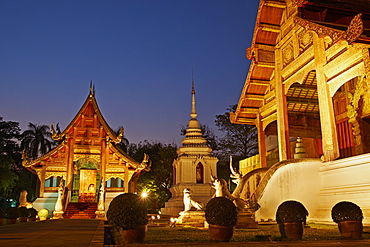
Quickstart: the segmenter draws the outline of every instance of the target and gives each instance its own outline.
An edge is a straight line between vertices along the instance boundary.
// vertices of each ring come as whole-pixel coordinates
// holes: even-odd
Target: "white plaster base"
[[[49,218],[53,217],[53,212],[55,209],[55,205],[58,198],[58,192],[46,192],[45,194],[44,192],[44,197],[40,198],[37,198],[33,203],[33,208],[34,208],[38,211],[44,208],[45,210],[46,208],[49,212]]]

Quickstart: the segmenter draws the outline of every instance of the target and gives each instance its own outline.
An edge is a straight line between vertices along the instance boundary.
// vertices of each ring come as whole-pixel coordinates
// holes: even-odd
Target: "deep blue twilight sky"
[[[224,113],[229,105],[237,103],[247,74],[250,62],[245,58],[245,51],[251,43],[259,0],[63,0],[0,0],[0,115],[6,121],[18,121],[23,132],[29,122],[49,125],[53,122],[59,122],[62,130],[69,124],[84,102],[89,92],[89,84],[92,79],[95,86],[97,101],[104,117],[113,130],[121,125],[125,127],[125,137],[134,144],[144,140],[181,144],[180,125],[186,125],[190,118],[192,68],[194,68],[198,121],[216,130],[214,123],[215,115]]]

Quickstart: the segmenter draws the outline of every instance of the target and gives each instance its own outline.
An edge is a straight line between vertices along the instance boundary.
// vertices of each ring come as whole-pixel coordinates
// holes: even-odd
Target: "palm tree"
[[[55,144],[55,143],[51,138],[51,134],[49,126],[45,125],[36,125],[32,123],[28,123],[28,128],[30,128],[22,133],[21,142],[21,148],[25,150],[28,154],[31,159],[36,159],[41,156],[47,153]]]

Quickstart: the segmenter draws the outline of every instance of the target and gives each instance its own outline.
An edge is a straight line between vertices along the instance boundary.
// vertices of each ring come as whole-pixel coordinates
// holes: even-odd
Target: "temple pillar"
[[[66,187],[68,187],[68,191],[72,191],[73,187],[72,186],[74,164],[73,160],[74,156],[74,139],[72,138],[68,138],[69,145],[66,145],[66,151],[68,156],[67,160],[67,164],[66,183]]]
[[[265,132],[263,128],[263,124],[261,120],[262,117],[259,113],[257,117],[257,121],[258,137],[258,143],[259,155],[260,159],[261,167],[267,167],[267,160],[266,155],[267,157],[266,146],[266,141]]]
[[[320,118],[321,129],[322,137],[322,145],[324,157],[324,161],[333,161],[340,156],[337,136],[335,118],[334,112],[333,103],[327,83],[326,78],[323,67],[326,63],[325,47],[324,38],[319,38],[316,34],[313,35],[316,71],[316,75],[318,95]]]
[[[43,198],[44,197],[45,187],[46,170],[46,165],[42,165],[42,167],[40,179],[40,190],[39,197]]]
[[[108,147],[107,142],[109,142],[105,139],[102,139],[101,144],[101,150],[100,163],[101,161],[100,167],[100,171],[101,179],[102,181],[106,181],[105,178],[106,165],[107,161],[108,151]]]
[[[275,54],[275,85],[277,108],[277,130],[278,134],[279,156],[279,161],[286,160],[291,158],[290,145],[289,127],[288,118],[287,105],[285,92],[284,85],[282,81],[281,73],[282,63],[282,54],[281,49],[276,49]]]
[[[129,173],[128,164],[126,163],[124,167],[124,173],[125,171],[124,180],[124,192],[127,193],[128,193],[129,181]]]

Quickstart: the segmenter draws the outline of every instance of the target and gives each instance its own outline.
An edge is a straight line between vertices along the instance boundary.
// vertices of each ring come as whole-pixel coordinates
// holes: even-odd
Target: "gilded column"
[[[279,161],[290,159],[290,142],[289,129],[288,116],[287,107],[286,96],[284,92],[284,86],[282,80],[281,74],[282,62],[282,53],[280,48],[276,48],[275,55],[275,75],[276,85],[275,89],[276,93],[277,111],[277,129],[278,133],[279,155]]]
[[[337,137],[335,118],[332,99],[330,93],[326,80],[326,76],[322,67],[326,64],[325,45],[323,38],[319,38],[317,34],[313,35],[314,47],[314,53],[316,69],[316,75],[318,95],[319,106],[320,112],[320,118],[322,137],[322,144],[324,156],[324,161],[332,161],[339,157],[339,149]]]
[[[67,149],[68,156],[67,161],[67,165],[66,184],[67,188],[68,186],[69,191],[72,191],[73,187],[72,188],[73,173],[74,165],[73,167],[74,161],[73,163],[74,153],[74,139],[72,138],[68,138],[67,141],[68,142]]]
[[[42,167],[40,179],[40,190],[39,197],[43,198],[44,197],[45,187],[46,170],[46,165],[42,165]]]
[[[260,159],[261,167],[265,167],[267,166],[267,162],[266,155],[267,157],[266,146],[266,141],[265,132],[263,129],[263,124],[261,120],[261,118],[262,118],[260,114],[258,114],[257,119],[258,137],[258,143],[259,155]]]
[[[103,138],[101,142],[101,167],[100,165],[101,171],[101,178],[104,182],[106,181],[105,177],[106,167],[108,150],[108,146],[107,144],[108,140],[105,138]]]
[[[124,179],[125,177],[124,182],[124,192],[127,193],[128,193],[129,181],[129,173],[128,164],[126,163],[124,167],[125,174],[124,177],[125,175]]]

